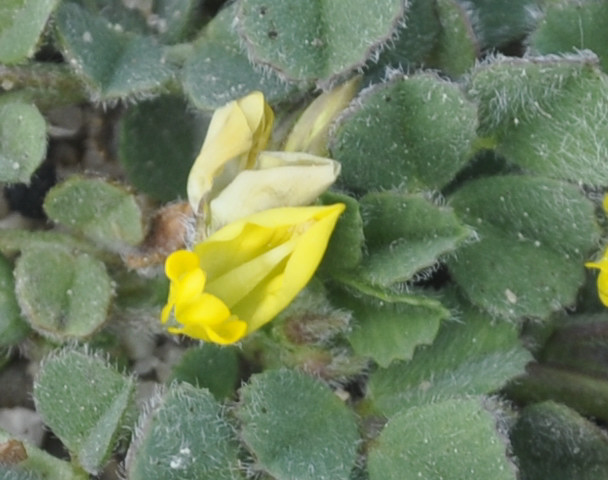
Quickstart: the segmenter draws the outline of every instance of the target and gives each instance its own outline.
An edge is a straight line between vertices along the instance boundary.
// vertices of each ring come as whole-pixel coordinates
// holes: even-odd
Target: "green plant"
[[[600,253],[608,222],[600,204],[608,185],[608,79],[606,75],[605,2],[593,0],[315,0],[214,2],[197,0],[5,0],[0,8],[0,174],[11,209],[0,230],[0,369],[26,364],[36,373],[32,393],[37,413],[65,448],[70,460],[60,460],[0,429],[0,477],[10,479],[86,479],[117,468],[129,479],[386,479],[411,478],[479,479],[604,478],[608,461],[604,426],[608,417],[607,314],[596,293],[597,272],[584,267]],[[46,221],[12,223],[29,194],[38,188]],[[74,133],[57,119],[68,110],[83,116]],[[323,220],[309,212],[333,212],[321,235],[305,235]],[[56,169],[59,182],[44,188],[44,168]],[[171,335],[168,331],[230,345],[219,345]],[[605,259],[590,265],[601,270],[599,286],[603,290]],[[16,458],[5,453],[10,445],[20,447]],[[200,330],[201,310],[209,328]]]

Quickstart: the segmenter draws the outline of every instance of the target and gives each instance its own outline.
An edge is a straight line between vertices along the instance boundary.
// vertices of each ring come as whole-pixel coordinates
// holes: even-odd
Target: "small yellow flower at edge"
[[[166,324],[172,312],[178,326],[169,326],[169,332],[221,344],[234,343],[266,324],[288,305],[310,280],[320,263],[338,218],[345,208],[343,203],[326,206],[285,207],[266,210],[228,224],[194,247],[194,251],[178,250],[167,258],[165,269],[171,283],[169,297],[161,315],[161,321]]]
[[[597,281],[597,285],[599,297],[602,303],[606,306],[608,306],[608,256],[604,255],[604,257],[597,262],[589,262],[584,265],[588,268],[592,268],[600,270]]]
[[[598,269],[600,270],[597,281],[598,294],[601,301],[605,306],[608,306],[608,250],[606,250],[602,258],[596,262],[589,262],[585,263],[585,267],[589,268]],[[603,201],[603,209],[608,215],[608,195],[605,195]]]

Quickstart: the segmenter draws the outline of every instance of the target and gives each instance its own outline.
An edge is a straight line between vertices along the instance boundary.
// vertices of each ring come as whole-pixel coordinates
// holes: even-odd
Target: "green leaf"
[[[480,312],[466,303],[456,299],[453,294],[447,299],[451,308],[459,313],[456,319],[442,322],[439,332],[431,346],[417,349],[410,362],[394,362],[387,368],[379,368],[371,374],[368,385],[367,400],[373,409],[389,417],[404,409],[459,396],[488,394],[497,390],[513,377],[522,373],[531,356],[520,344],[517,326],[507,322],[495,322],[486,314]]]
[[[30,330],[28,325],[21,315],[15,292],[15,284],[11,265],[5,257],[0,255],[0,347],[10,346],[18,343],[26,337]]]
[[[31,176],[44,159],[46,152],[46,122],[35,106],[22,103],[0,103],[0,181],[9,183],[28,182]]]
[[[608,32],[605,27],[608,20],[608,7],[604,1],[588,0],[584,2],[573,2],[549,3],[545,9],[544,16],[537,26],[536,30],[529,37],[528,42],[532,53],[547,54],[575,52],[585,49],[591,50],[600,57],[600,62],[604,71],[608,71]]]
[[[383,79],[387,69],[413,69],[423,64],[432,50],[440,34],[441,26],[438,16],[436,0],[409,0],[405,23],[400,25],[395,35],[395,40],[386,45],[380,54],[378,59],[370,62],[368,66],[369,70],[366,74],[366,78],[377,83]]]
[[[122,0],[66,0],[69,2],[75,3],[85,9],[94,16],[105,20],[117,30],[141,34],[148,32],[149,30],[146,19],[142,11],[144,4],[126,3]],[[155,4],[162,0],[155,0]]]
[[[40,479],[51,480],[88,480],[89,476],[82,472],[78,471],[74,466],[67,462],[59,459],[40,449],[26,441],[21,441],[27,454],[27,458],[21,462],[12,470],[10,466],[4,465],[0,462],[0,477],[4,480],[36,480]],[[12,435],[0,428],[0,444],[13,439]],[[4,468],[8,470],[1,470]]]
[[[584,415],[594,417],[603,421],[608,421],[608,382],[604,376],[599,376],[595,373],[590,374],[572,367],[539,363],[531,363],[526,370],[526,374],[515,379],[505,388],[508,396],[520,404],[525,404],[550,400],[567,405]]]
[[[76,238],[71,235],[61,232],[45,230],[0,229],[0,251],[3,255],[10,256],[30,248],[49,248],[57,247],[66,249],[70,251],[86,253],[93,255],[101,255],[101,252],[88,242]],[[107,258],[108,262],[111,259]]]
[[[368,460],[369,480],[398,480],[414,478],[462,480],[475,479],[516,480],[515,469],[507,460],[505,442],[495,428],[496,419],[483,408],[481,399],[475,397],[467,399],[452,399],[428,405],[423,405],[410,408],[390,418],[380,435],[371,446]]]
[[[163,43],[176,43],[185,40],[192,32],[197,13],[199,6],[197,0],[158,0],[154,2],[154,23]]]
[[[539,16],[539,0],[512,0],[508,1],[498,0],[457,0],[466,9],[472,21],[472,25],[483,49],[492,49],[508,47],[510,43],[520,41],[533,29]]]
[[[432,66],[453,77],[459,77],[473,67],[478,54],[478,47],[469,18],[462,7],[458,4],[457,0],[437,0],[437,8],[441,29],[429,62]]]
[[[45,247],[33,247],[24,249],[16,263],[15,274],[17,299],[26,318],[37,332],[56,340],[66,340],[72,338],[85,338],[91,335],[105,323],[112,293],[111,281],[102,262],[84,253],[76,253],[53,244]]]
[[[525,316],[545,318],[552,312],[574,303],[577,292],[584,280],[584,259],[597,243],[599,236],[592,203],[587,200],[577,188],[559,181],[525,176],[509,175],[484,178],[467,183],[451,197],[450,204],[462,219],[477,230],[479,241],[460,248],[447,262],[452,277],[473,303],[493,314],[513,319]]]
[[[358,202],[354,198],[342,193],[331,192],[327,192],[319,198],[324,205],[328,205],[340,202],[346,204],[346,209],[339,218],[328,245],[319,270],[324,273],[334,273],[354,269],[361,261],[364,242],[363,225]]]
[[[186,197],[186,186],[188,174],[202,144],[206,128],[206,120],[192,112],[184,101],[178,97],[164,96],[152,100],[140,103],[127,111],[120,124],[118,157],[125,170],[130,182],[138,189],[156,199],[165,202]],[[154,137],[154,142],[149,141]]]
[[[41,33],[51,13],[57,4],[59,0],[4,0],[0,6],[0,62],[6,64],[18,63],[30,57],[34,54]]]
[[[189,383],[200,388],[207,388],[219,401],[234,395],[239,378],[239,360],[237,347],[221,346],[210,343],[203,343],[202,345],[188,349],[173,368],[170,381],[176,380]]]
[[[471,235],[472,231],[463,225],[450,209],[438,207],[420,196],[385,192],[367,194],[361,200],[361,213],[363,218],[367,252],[358,271],[360,277],[370,283],[387,287],[395,283],[409,280],[419,271],[436,263],[441,256],[456,249],[461,243]]]
[[[606,354],[608,350],[608,315],[604,312],[593,314],[562,314],[551,322],[551,334],[543,344],[537,358],[544,363],[550,364],[574,371],[583,372],[589,375],[594,375],[599,378],[603,377],[607,367]]]
[[[556,480],[593,480],[608,477],[608,441],[603,430],[564,405],[551,402],[545,402],[524,408],[510,435],[514,453],[517,457],[522,480],[544,480],[550,478]]]
[[[172,384],[164,394],[154,398],[146,413],[142,414],[134,440],[131,444],[126,461],[126,472],[129,480],[147,480],[157,478],[167,480],[195,479],[200,480],[236,480],[244,478],[240,472],[238,441],[232,428],[225,418],[222,407],[207,390],[196,388],[188,384]]]
[[[458,87],[431,74],[419,74],[409,77],[398,77],[386,84],[376,86],[361,95],[357,104],[336,128],[330,143],[330,149],[334,158],[343,164],[339,180],[346,188],[363,192],[372,190],[398,188],[405,190],[432,190],[439,189],[451,181],[468,159],[476,134],[477,114],[475,106],[465,99]]]
[[[84,235],[95,242],[112,249],[118,249],[127,245],[136,245],[142,241],[144,237],[142,214],[133,196],[123,189],[100,179],[88,179],[76,176],[72,176],[67,180],[51,189],[44,200],[44,210],[50,219]]]
[[[220,11],[207,26],[203,34],[194,44],[194,49],[184,65],[182,81],[185,92],[194,105],[201,109],[215,109],[254,90],[260,90],[265,94],[266,100],[272,103],[287,100],[297,89],[296,85],[281,80],[274,72],[265,72],[251,64],[234,28],[234,17],[238,4],[234,3]]]
[[[165,57],[165,50],[151,37],[128,34],[114,28],[110,22],[74,3],[64,2],[56,13],[56,21],[59,43],[63,53],[69,60],[71,66],[85,79],[97,100],[112,101],[135,95],[140,96],[158,92],[172,76],[174,70]]]
[[[238,7],[238,28],[253,62],[271,67],[287,78],[295,80],[328,82],[338,77],[346,75],[363,65],[375,51],[390,39],[398,22],[403,19],[405,2],[401,0],[378,0],[371,2],[364,0],[351,0],[347,5],[329,0],[293,0],[287,3],[283,2],[270,3],[265,0],[242,0]]]
[[[431,344],[437,334],[441,321],[449,317],[449,312],[439,304],[423,304],[430,299],[420,296],[420,305],[412,304],[411,295],[402,298],[397,294],[384,296],[382,300],[375,297],[358,293],[351,295],[344,294],[336,296],[336,302],[341,306],[351,310],[355,319],[352,332],[347,338],[357,354],[370,357],[383,367],[387,367],[395,360],[407,360],[411,359],[417,346]]]
[[[242,423],[242,439],[255,456],[256,467],[277,478],[296,478],[300,480],[347,480],[355,463],[359,436],[353,414],[331,390],[319,381],[300,372],[284,370],[270,370],[252,377],[249,383],[241,389],[241,400],[235,413]]]
[[[608,113],[608,78],[595,65],[597,59],[588,55],[561,59],[552,57],[525,60],[501,58],[478,68],[470,79],[469,93],[479,104],[480,121],[482,134],[494,137],[498,144],[497,151],[510,161],[535,174],[596,186],[608,186],[608,166],[604,153],[608,148],[608,125],[604,120]]]
[[[122,375],[109,366],[103,358],[73,349],[64,349],[55,352],[45,359],[34,382],[34,398],[37,411],[45,422],[68,449],[76,462],[91,474],[98,474],[115,447],[122,428],[128,424],[134,405],[134,380]]]

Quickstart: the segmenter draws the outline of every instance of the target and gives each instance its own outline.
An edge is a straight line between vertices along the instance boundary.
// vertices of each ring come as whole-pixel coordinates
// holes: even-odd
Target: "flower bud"
[[[335,119],[348,105],[356,93],[360,81],[357,77],[342,84],[330,91],[322,94],[311,103],[302,114],[292,129],[285,143],[284,150],[292,152],[300,151],[322,156],[328,155],[327,144],[330,125]]]
[[[252,167],[260,150],[265,148],[271,133],[274,120],[274,115],[261,92],[253,92],[245,97],[231,102],[215,111],[211,120],[203,146],[192,167],[187,182],[187,193],[189,202],[194,212],[199,212],[201,203],[225,187],[241,170]]]

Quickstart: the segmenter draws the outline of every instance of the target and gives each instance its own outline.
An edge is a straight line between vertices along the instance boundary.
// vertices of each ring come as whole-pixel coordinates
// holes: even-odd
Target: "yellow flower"
[[[608,306],[608,251],[607,249],[602,258],[597,262],[589,262],[585,263],[586,268],[600,269],[597,281],[598,294],[601,301],[605,306]],[[603,208],[606,213],[608,213],[608,195],[605,195],[603,201]]]
[[[340,170],[340,164],[332,159],[301,152],[277,152],[265,151],[272,129],[274,114],[260,92],[253,92],[247,96],[229,103],[214,113],[202,148],[190,172],[187,185],[188,199],[195,213],[201,213],[205,230],[212,232],[240,218],[267,209],[288,206],[298,206],[310,204],[336,180]]]
[[[326,206],[288,207],[265,210],[227,225],[194,247],[194,251],[179,250],[169,256],[166,263],[166,273],[171,281],[169,299],[161,314],[161,321],[166,324],[172,311],[179,327],[169,327],[169,331],[220,344],[234,343],[269,322],[290,303],[311,278],[320,263],[338,218],[345,208],[343,203]]]
[[[602,302],[605,306],[608,306],[608,257],[605,253],[604,257],[597,262],[589,262],[585,264],[586,267],[600,270],[597,281],[597,285],[599,297]]]

